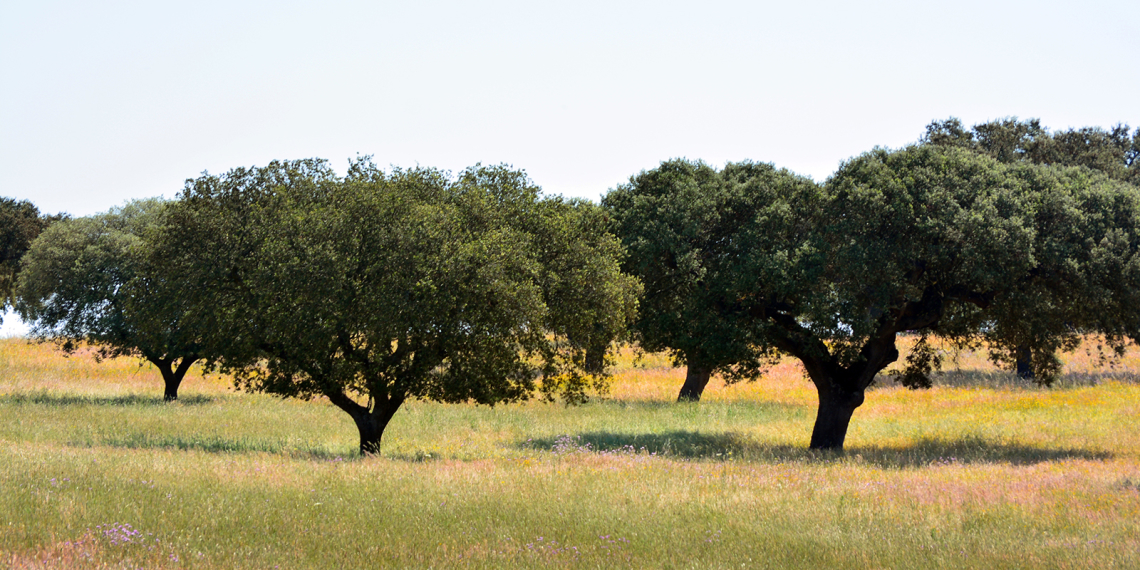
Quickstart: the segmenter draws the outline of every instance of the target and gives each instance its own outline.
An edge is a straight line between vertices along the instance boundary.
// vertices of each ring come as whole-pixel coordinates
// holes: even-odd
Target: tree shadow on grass
[[[924,439],[905,446],[876,446],[860,445],[848,446],[844,452],[818,451],[799,446],[764,444],[735,433],[704,433],[689,431],[674,431],[659,434],[630,434],[607,432],[593,432],[550,438],[531,439],[517,444],[518,448],[550,451],[557,454],[588,453],[604,455],[631,455],[640,454],[699,460],[726,460],[763,463],[812,463],[845,462],[864,463],[882,468],[907,468],[934,465],[1003,463],[1014,465],[1026,465],[1070,459],[1103,460],[1113,458],[1110,452],[1042,447],[1012,443],[992,442],[977,437],[952,440]]]
[[[160,396],[139,395],[135,394],[116,396],[89,396],[40,392],[38,393],[27,393],[9,394],[0,396],[0,404],[9,404],[24,405],[28,404],[58,407],[77,406],[147,406],[172,405],[202,405],[216,402],[221,398],[202,395],[191,395],[182,397],[173,402],[167,402]]]
[[[799,416],[815,410],[800,404],[765,400],[730,400],[712,401],[712,406],[729,413],[738,412],[745,414],[753,421],[757,416],[768,417],[788,417]],[[638,411],[651,412],[663,411],[673,416],[680,414],[704,415],[710,412],[706,402],[680,402],[673,400],[627,398],[618,399],[606,398],[598,398],[597,405]]]
[[[1043,387],[1030,380],[1022,378],[1012,372],[996,370],[959,369],[936,372],[930,375],[934,385],[959,388],[985,388],[999,390],[1029,390],[1068,389],[1097,386],[1109,382],[1118,382],[1126,384],[1140,384],[1140,375],[1127,371],[1103,372],[1072,372],[1061,375],[1050,387]],[[878,375],[871,389],[901,386],[895,376]]]
[[[188,435],[184,436],[137,433],[108,435],[92,440],[72,443],[89,447],[102,446],[130,449],[144,449],[194,451],[223,454],[240,454],[263,453],[286,456],[301,459],[336,461],[359,459],[355,451],[351,453],[313,446],[300,446],[278,439],[244,437],[228,438],[215,435]]]
[[[191,451],[224,454],[246,454],[263,453],[290,457],[295,459],[338,462],[364,459],[355,447],[337,450],[318,446],[299,445],[280,439],[243,437],[229,438],[213,435],[193,435],[181,436],[138,433],[105,436],[85,441],[77,441],[72,444],[89,447],[104,446],[128,449],[145,449]],[[412,463],[422,463],[443,460],[444,456],[419,450],[383,453],[383,458]]]

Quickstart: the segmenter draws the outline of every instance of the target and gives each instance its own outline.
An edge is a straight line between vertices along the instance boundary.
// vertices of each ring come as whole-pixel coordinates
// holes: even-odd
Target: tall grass
[[[806,451],[815,405],[815,391],[794,362],[782,362],[757,382],[728,386],[714,380],[699,404],[673,404],[684,374],[660,356],[622,357],[611,394],[578,408],[532,402],[491,408],[412,402],[399,412],[385,435],[382,458],[356,459],[356,432],[347,417],[323,401],[304,402],[233,392],[226,377],[191,375],[175,404],[163,404],[158,373],[127,359],[96,363],[87,354],[63,358],[49,347],[0,340],[0,568],[398,568],[405,567],[922,568],[1140,568],[1140,387],[1127,375],[1140,351],[1132,350],[1113,373],[1080,352],[1071,356],[1060,388],[1042,389],[1007,380],[978,354],[960,355],[954,378],[926,391],[906,391],[884,378],[855,415],[844,456]],[[1074,381],[1078,373],[1097,381]]]

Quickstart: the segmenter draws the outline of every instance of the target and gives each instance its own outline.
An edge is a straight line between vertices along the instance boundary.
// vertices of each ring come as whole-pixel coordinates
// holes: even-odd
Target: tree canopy
[[[1083,166],[1103,173],[1111,178],[1140,185],[1140,127],[1131,133],[1128,125],[1121,123],[1107,130],[1100,127],[1085,127],[1053,132],[1041,125],[1038,119],[1021,120],[1008,118],[982,123],[967,130],[957,118],[952,118],[942,121],[934,121],[926,127],[923,143],[964,148],[988,155],[1004,163],[1021,162],[1059,166]]]
[[[1050,166],[1071,166],[1088,168],[1113,179],[1140,186],[1140,127],[1131,136],[1127,124],[1119,124],[1107,130],[1099,127],[1085,127],[1052,132],[1035,119],[1005,118],[975,125],[967,130],[958,119],[952,118],[944,121],[936,121],[928,125],[921,142],[925,144],[963,148],[988,155],[1006,164],[1027,163]],[[1009,339],[990,338],[991,358],[996,363],[1012,367],[1021,377],[1047,384],[1055,377],[1061,364],[1056,351],[1034,352],[1028,344],[1019,344]],[[1034,315],[1026,314],[1021,326],[1002,326],[1011,338],[1024,337],[1033,326]],[[1076,347],[1077,337],[1070,337],[1056,348],[1066,350]],[[1099,332],[1095,326],[1085,332]]]
[[[3,299],[0,305],[0,313],[14,304],[16,282],[22,258],[38,235],[50,224],[63,218],[63,216],[49,216],[41,215],[37,207],[28,201],[19,201],[10,198],[0,197],[0,295]]]
[[[787,201],[773,197],[799,193],[811,194],[816,187],[810,180],[766,164],[748,163],[730,164],[721,172],[704,163],[678,159],[662,163],[658,168],[638,174],[603,197],[603,204],[611,216],[611,228],[629,252],[623,268],[643,281],[645,289],[633,329],[640,346],[650,352],[669,351],[677,363],[687,365],[686,379],[678,400],[698,400],[713,373],[720,373],[731,381],[755,377],[775,356],[769,345],[753,334],[752,319],[738,302],[735,288],[750,252],[743,251],[738,232],[759,218],[787,216]]]
[[[96,216],[68,219],[51,225],[37,238],[24,258],[17,288],[17,310],[23,319],[32,323],[32,337],[58,342],[69,353],[82,343],[95,345],[99,357],[139,356],[153,363],[162,373],[165,384],[164,399],[177,400],[177,390],[190,366],[203,355],[193,325],[193,314],[186,311],[182,302],[186,293],[178,276],[159,273],[152,261],[151,242],[162,228],[169,203],[159,199],[134,201]]]
[[[208,345],[241,388],[300,398],[324,397],[352,417],[358,429],[362,454],[378,453],[384,427],[407,399],[493,404],[524,399],[536,391],[580,400],[590,385],[601,386],[606,378],[584,372],[588,347],[607,346],[624,328],[636,307],[637,282],[618,270],[618,241],[598,231],[600,216],[589,204],[544,197],[523,173],[504,167],[471,167],[454,178],[431,168],[381,170],[365,159],[353,162],[347,176],[340,179],[322,160],[301,160],[204,176],[187,182],[160,250],[171,272],[186,276],[194,285],[193,304],[208,317]]]
[[[801,360],[820,397],[811,443],[812,448],[842,449],[850,419],[876,375],[898,359],[897,336],[905,331],[965,340],[981,337],[1005,347],[1029,346],[1041,354],[1070,343],[1091,326],[1118,345],[1140,332],[1136,300],[1140,284],[1140,202],[1135,188],[1085,168],[1003,163],[974,151],[946,145],[919,145],[895,151],[877,149],[846,162],[824,185],[773,175],[774,168],[749,164],[726,166],[717,182],[712,168],[670,161],[659,169],[666,188],[632,199],[634,185],[617,189],[605,203],[627,213],[661,195],[668,204],[656,207],[661,228],[652,232],[617,232],[630,247],[629,267],[647,267],[637,274],[648,275],[645,320],[656,313],[652,294],[683,289],[651,275],[683,274],[699,292],[718,291],[715,302],[700,305],[689,298],[665,313],[671,319],[696,306],[730,320],[756,352],[774,349]],[[685,197],[715,195],[728,179],[756,205],[687,257],[673,254],[677,236],[700,236],[686,220],[702,218],[709,202]],[[929,358],[921,348],[910,358],[903,381],[913,386],[928,382]],[[689,190],[694,177],[662,177],[677,169],[704,170],[705,187]]]

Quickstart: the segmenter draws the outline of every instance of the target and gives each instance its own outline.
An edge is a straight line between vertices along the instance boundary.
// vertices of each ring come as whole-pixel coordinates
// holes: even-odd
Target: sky
[[[135,198],[177,195],[187,178],[280,159],[320,157],[342,172],[351,157],[370,154],[381,165],[438,167],[455,172],[473,164],[508,164],[525,170],[547,193],[593,198],[669,158],[686,157],[717,165],[745,159],[768,162],[823,181],[845,160],[878,146],[896,148],[918,140],[929,122],[958,116],[967,126],[1003,117],[1038,118],[1052,130],[1123,123],[1140,127],[1140,1],[959,1],[645,2],[375,1],[69,2],[0,0],[0,195],[30,200],[46,213],[94,214]]]

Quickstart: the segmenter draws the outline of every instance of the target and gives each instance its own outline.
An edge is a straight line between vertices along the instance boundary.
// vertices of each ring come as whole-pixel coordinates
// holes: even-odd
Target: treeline
[[[430,168],[381,170],[368,159],[355,160],[342,178],[320,160],[287,161],[189,180],[176,201],[140,200],[85,219],[47,218],[25,202],[3,201],[4,232],[21,235],[4,254],[5,300],[33,325],[33,336],[72,350],[82,342],[96,346],[101,356],[138,355],[161,369],[170,400],[193,362],[232,374],[239,388],[301,398],[324,397],[354,419],[362,453],[377,453],[385,426],[407,399],[494,404],[540,395],[575,402],[607,384],[607,363],[617,343],[634,340],[646,351],[666,351],[689,369],[678,399],[697,400],[713,374],[732,382],[755,378],[783,354],[801,360],[820,397],[811,448],[842,449],[849,421],[877,374],[900,358],[896,337],[906,331],[920,335],[898,379],[908,387],[927,387],[941,360],[926,341],[935,336],[965,346],[988,346],[994,360],[1046,385],[1061,371],[1057,352],[1073,349],[1085,334],[1097,334],[1118,354],[1140,329],[1140,130],[1086,128],[1052,133],[1034,121],[1002,120],[966,128],[952,119],[931,124],[918,143],[899,150],[876,149],[848,161],[822,184],[765,163],[731,163],[718,169],[698,161],[670,160],[609,191],[600,204],[543,195],[525,173],[502,166],[469,168],[455,176]]]

